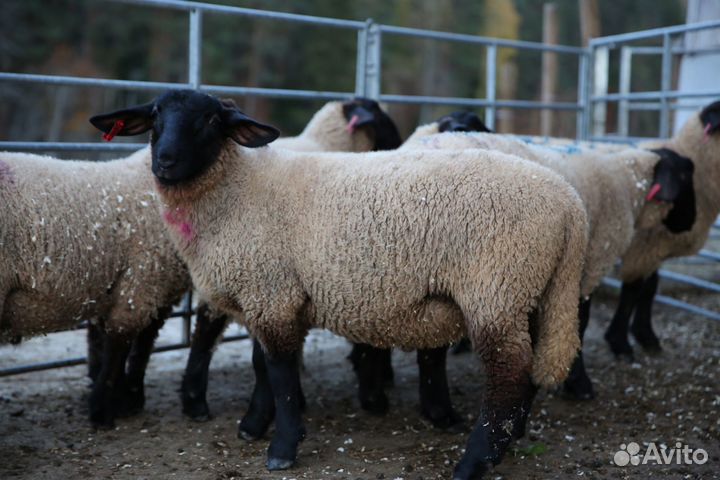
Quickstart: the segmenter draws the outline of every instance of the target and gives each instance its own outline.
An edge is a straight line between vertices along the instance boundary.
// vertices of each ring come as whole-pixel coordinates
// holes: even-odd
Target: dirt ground
[[[237,423],[245,410],[251,390],[252,373],[248,340],[220,345],[211,369],[209,399],[214,419],[198,424],[182,417],[177,390],[188,351],[184,350],[153,355],[147,378],[147,404],[143,414],[119,421],[115,431],[92,431],[87,420],[85,366],[0,378],[0,478],[38,479],[95,478],[132,479],[156,478],[209,479],[365,479],[410,480],[448,478],[464,447],[467,433],[438,431],[419,417],[415,359],[412,353],[395,352],[396,385],[389,393],[392,407],[389,416],[379,418],[359,411],[354,376],[346,357],[350,345],[326,332],[314,332],[307,342],[302,382],[309,402],[305,418],[308,435],[300,449],[297,466],[288,472],[269,474],[264,467],[267,439],[250,444],[236,437]],[[653,358],[638,350],[635,365],[615,361],[601,337],[615,303],[613,296],[594,305],[586,346],[586,360],[598,394],[597,400],[578,404],[551,393],[541,393],[534,404],[527,437],[513,444],[512,452],[486,478],[497,479],[607,478],[612,479],[720,479],[720,323],[656,304],[656,325],[663,341],[664,353]],[[707,451],[709,458],[705,465],[614,465],[611,460],[622,444],[634,441],[641,445],[651,441],[673,447],[678,442]],[[84,341],[82,331],[37,338],[19,347],[0,347],[0,366],[19,365],[42,358],[63,358],[83,354]],[[474,419],[483,387],[480,361],[468,354],[449,357],[449,375],[455,407],[466,416],[468,429]],[[161,341],[172,341],[179,325],[166,325]],[[720,301],[708,296],[699,300],[705,307],[719,309]]]

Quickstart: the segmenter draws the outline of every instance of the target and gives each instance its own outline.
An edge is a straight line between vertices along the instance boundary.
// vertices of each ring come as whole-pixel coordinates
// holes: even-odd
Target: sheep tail
[[[580,296],[580,282],[587,241],[587,219],[583,209],[578,207],[571,210],[565,223],[565,245],[553,276],[547,286],[540,301],[538,310],[537,333],[534,353],[532,377],[535,384],[545,388],[552,388],[566,379],[574,359],[581,345],[578,330],[578,303]]]

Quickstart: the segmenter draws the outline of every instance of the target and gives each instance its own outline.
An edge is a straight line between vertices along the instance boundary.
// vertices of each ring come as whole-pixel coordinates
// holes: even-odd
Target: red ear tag
[[[115,136],[124,128],[125,124],[124,120],[117,120],[114,124],[110,132],[102,135],[103,140],[108,142],[112,141]]]
[[[355,128],[355,126],[359,120],[359,119],[358,115],[353,115],[348,123],[346,127],[346,131],[350,132],[348,133],[353,133]]]
[[[709,141],[709,137],[710,131],[712,127],[711,123],[709,123],[705,126],[704,131],[703,143],[707,143]]]
[[[646,201],[652,201],[657,194],[661,189],[661,185],[657,183],[653,184],[651,188],[646,197]]]

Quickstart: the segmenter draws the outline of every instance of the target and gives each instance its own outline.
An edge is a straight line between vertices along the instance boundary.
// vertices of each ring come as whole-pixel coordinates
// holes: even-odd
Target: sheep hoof
[[[269,471],[280,470],[285,470],[290,468],[294,465],[294,460],[290,459],[285,459],[273,457],[269,457],[266,463],[266,466]]]
[[[634,358],[633,349],[630,345],[626,338],[621,338],[619,339],[612,336],[606,334],[605,338],[611,349],[616,358],[616,359],[625,361],[629,363],[634,363]]]
[[[142,389],[138,390],[134,390],[128,389],[122,399],[121,399],[117,414],[118,417],[128,417],[139,413],[144,409],[145,399],[144,392]]]
[[[642,347],[644,351],[650,354],[655,355],[659,354],[663,351],[659,340],[655,334],[651,331],[641,330],[633,328],[632,327],[631,331],[638,344]]]
[[[372,414],[377,415],[385,415],[389,410],[389,401],[386,395],[384,393],[377,395],[371,395],[365,398],[361,398],[361,405],[362,409]]]
[[[191,419],[198,422],[205,422],[211,419],[208,403],[204,400],[197,401],[196,399],[183,398],[183,407],[182,412]]]
[[[463,430],[464,424],[462,417],[452,409],[446,410],[431,409],[433,410],[426,410],[422,411],[422,415],[431,422],[434,427],[439,429],[459,432]]]
[[[241,428],[239,428],[238,431],[238,437],[243,439],[249,442],[252,442],[258,440],[263,437],[261,436],[263,435],[257,435]]]
[[[596,396],[591,383],[571,383],[566,381],[563,385],[562,392],[563,397],[570,400],[585,401],[593,400]]]

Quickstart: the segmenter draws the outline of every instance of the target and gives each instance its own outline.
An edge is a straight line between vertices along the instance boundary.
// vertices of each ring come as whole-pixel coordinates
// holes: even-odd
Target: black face
[[[674,151],[666,148],[651,150],[661,157],[655,167],[653,185],[648,199],[674,203],[672,208],[663,222],[668,229],[675,234],[690,230],[694,224],[696,216],[695,196],[693,179],[694,165],[690,159],[679,155]]]
[[[112,131],[121,136],[138,135],[151,129],[152,167],[153,173],[161,184],[170,186],[197,178],[213,164],[229,138],[241,145],[252,148],[263,146],[275,140],[280,133],[273,127],[259,123],[243,114],[232,101],[222,101],[212,96],[190,90],[172,90],[163,94],[148,104],[92,117],[89,122],[105,133]]]
[[[716,101],[703,109],[700,114],[700,119],[707,135],[712,134],[720,130],[720,101]]]
[[[466,111],[456,111],[437,119],[439,132],[482,132],[493,133],[480,119],[474,112]]]
[[[372,129],[374,133],[375,143],[373,149],[375,151],[396,149],[403,143],[396,126],[390,117],[382,110],[377,102],[373,100],[361,97],[357,97],[352,100],[343,103],[343,113],[348,123],[348,127],[352,130],[361,127],[367,127]]]

